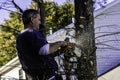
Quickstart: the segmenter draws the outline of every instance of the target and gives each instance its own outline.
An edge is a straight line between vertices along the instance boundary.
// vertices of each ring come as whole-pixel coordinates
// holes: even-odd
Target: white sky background
[[[7,2],[7,0],[0,0],[0,20],[0,24],[5,22],[3,21],[9,18],[9,11],[8,11],[1,9],[1,6],[5,6],[1,4],[1,2]],[[27,9],[27,8],[31,3],[32,0],[15,0],[15,1],[23,10]],[[63,4],[66,0],[51,0],[59,4]],[[115,0],[106,0],[107,2],[107,4]],[[101,7],[97,5],[96,4],[97,8],[97,9]],[[11,8],[11,10],[14,10],[14,8]],[[99,0],[97,1],[101,1],[103,0]]]

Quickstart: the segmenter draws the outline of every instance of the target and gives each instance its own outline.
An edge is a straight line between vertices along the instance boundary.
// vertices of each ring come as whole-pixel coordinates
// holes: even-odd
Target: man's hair
[[[31,22],[31,18],[37,17],[35,16],[40,13],[36,10],[32,9],[28,9],[24,11],[22,16],[23,24],[26,25],[30,23]]]

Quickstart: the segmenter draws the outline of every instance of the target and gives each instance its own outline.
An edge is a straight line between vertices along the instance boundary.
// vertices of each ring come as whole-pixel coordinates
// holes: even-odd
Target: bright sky
[[[0,0],[0,24],[4,22],[4,20],[8,19],[9,17],[9,11],[8,11],[1,9],[1,6],[5,6],[1,3],[6,2],[8,2],[8,0]],[[33,0],[15,0],[15,1],[24,11],[26,9],[31,2]],[[67,0],[51,0],[59,4],[61,4],[65,2]],[[106,0],[110,2],[114,0]],[[12,9],[10,10],[14,10],[14,8],[11,8]],[[5,9],[10,9],[9,7],[11,6],[8,7],[8,8]],[[100,1],[102,0],[98,0]]]
[[[1,9],[1,6],[5,7],[4,6],[2,3],[4,2],[8,2],[8,0],[0,0],[0,24],[4,22],[4,20],[8,19],[9,15],[9,11],[7,11],[3,9]],[[24,11],[28,6],[28,4],[29,6],[32,0],[14,0]],[[59,3],[57,4],[61,4],[67,0],[53,0],[53,1]],[[13,7],[12,10],[14,10]],[[7,9],[9,9],[8,7]]]
[[[1,9],[1,6],[4,7],[4,8],[9,10],[9,9],[13,11],[15,11],[15,8],[11,8],[10,6],[7,6],[8,8],[5,7],[3,3],[2,5],[2,2],[7,2],[8,4],[8,1],[6,0],[0,0],[0,23],[1,23],[5,22],[3,21],[9,18],[9,11],[7,11],[3,9]],[[32,0],[22,0],[24,1],[20,0],[14,0],[16,4],[17,4],[24,10],[27,8],[31,1]],[[13,7],[13,6],[12,5],[12,7]]]

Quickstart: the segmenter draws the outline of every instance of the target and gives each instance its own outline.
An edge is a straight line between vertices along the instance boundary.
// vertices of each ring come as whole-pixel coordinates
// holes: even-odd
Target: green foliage
[[[9,32],[13,34],[15,37],[22,28],[23,30],[23,26],[22,21],[19,14],[14,13],[10,13],[10,19],[5,22],[5,24],[3,24],[2,29],[3,32]]]
[[[18,33],[22,28],[23,30],[23,25],[19,15],[15,13],[10,13],[10,19],[5,22],[6,23],[2,25],[2,32],[0,34],[0,66],[4,65],[5,64],[9,61],[16,56],[16,51],[17,53],[16,48],[16,37]]]
[[[10,60],[16,56],[15,52],[16,54],[15,45],[15,37],[12,33],[8,32],[4,32],[0,33],[0,66],[1,66],[5,64]]]
[[[72,22],[72,18],[74,15],[74,4],[72,4],[68,2],[67,2],[62,5],[58,5],[53,2],[46,2],[44,3],[45,5],[45,10],[46,14],[45,12],[46,18],[45,17],[46,23],[46,28],[47,30],[45,31],[49,31],[49,28],[52,28],[54,32],[55,31],[59,29],[64,27]]]
[[[66,2],[62,5],[58,5],[53,2],[46,1],[44,2],[45,12],[45,23],[47,34],[48,34],[50,28],[52,28],[54,32],[55,31],[59,29],[64,27],[72,22],[72,17],[74,17],[74,4],[72,3]],[[37,9],[36,6],[37,8],[37,3],[36,2],[32,2],[32,5],[29,7],[32,9]],[[34,1],[36,0],[32,0]]]
[[[37,9],[38,7],[37,3],[33,1],[31,5],[28,7],[31,9]]]

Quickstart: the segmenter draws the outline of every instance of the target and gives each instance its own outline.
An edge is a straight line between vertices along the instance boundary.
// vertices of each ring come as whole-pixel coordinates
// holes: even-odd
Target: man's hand
[[[73,51],[75,48],[75,43],[68,42],[64,41],[64,45],[61,46],[59,50],[61,53],[68,53],[69,51]]]
[[[75,45],[75,43],[73,43],[65,41],[60,41],[61,47],[74,49]]]
[[[75,43],[72,43],[68,42],[67,44],[67,48],[74,49],[75,47]]]

